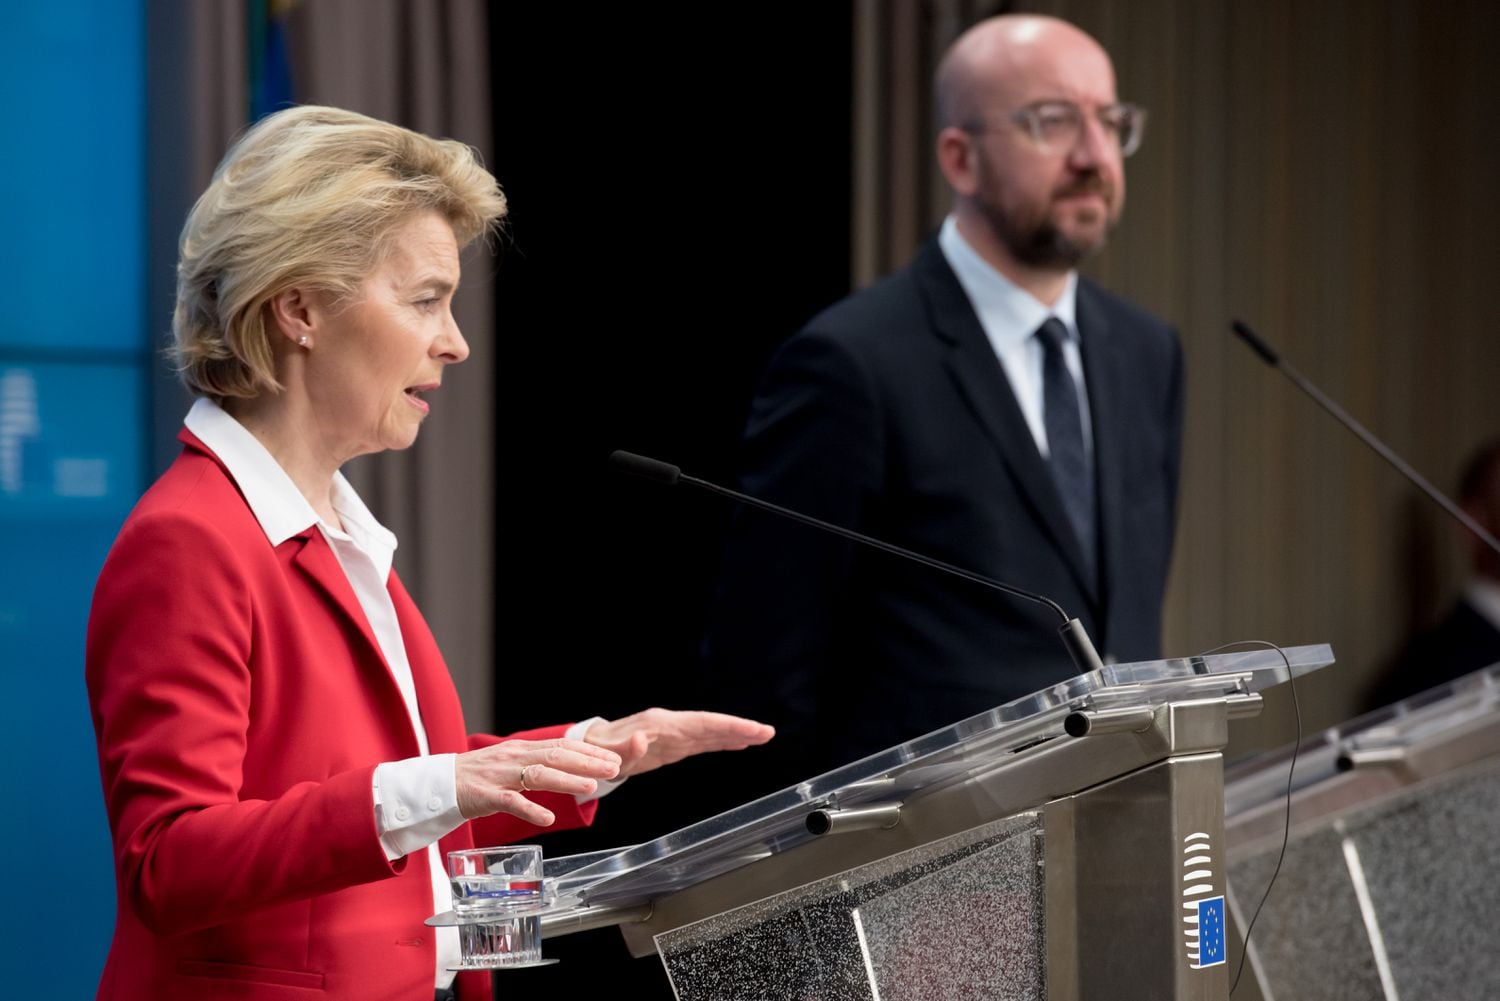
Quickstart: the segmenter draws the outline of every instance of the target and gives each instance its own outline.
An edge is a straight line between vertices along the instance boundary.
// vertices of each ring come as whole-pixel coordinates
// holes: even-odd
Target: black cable
[[[1285,798],[1285,817],[1282,843],[1272,875],[1246,928],[1243,940],[1241,958],[1229,993],[1232,997],[1239,983],[1249,951],[1251,934],[1261,911],[1276,881],[1283,863],[1288,845],[1291,814],[1291,802],[1295,767],[1299,756],[1302,737],[1302,721],[1293,670],[1284,649],[1268,641],[1248,640],[1239,641],[1214,648],[1199,655],[1206,656],[1222,652],[1234,647],[1253,646],[1275,650],[1281,657],[1287,668],[1289,689],[1291,694],[1296,724],[1296,735],[1288,774]]]

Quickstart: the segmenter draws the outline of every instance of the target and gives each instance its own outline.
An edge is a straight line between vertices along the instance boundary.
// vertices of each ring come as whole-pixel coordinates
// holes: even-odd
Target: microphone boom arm
[[[1057,614],[1062,623],[1059,629],[1061,639],[1076,667],[1082,674],[1102,670],[1103,664],[1083,625],[1053,600],[989,578],[968,570],[862,534],[823,520],[681,472],[679,467],[633,453],[617,450],[610,455],[610,462],[616,469],[670,486],[684,483],[831,533],[889,554],[899,556],[1007,594],[1047,606]]]
[[[1231,325],[1233,332],[1270,366],[1280,371],[1300,389],[1441,507],[1499,555],[1500,541],[1354,418],[1293,367],[1285,361],[1244,322],[1236,320]]]

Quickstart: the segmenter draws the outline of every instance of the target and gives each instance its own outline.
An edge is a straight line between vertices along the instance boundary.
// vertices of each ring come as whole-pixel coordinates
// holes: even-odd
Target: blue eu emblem
[[[1198,936],[1199,956],[1193,966],[1197,968],[1204,968],[1225,963],[1225,899],[1222,895],[1198,901]]]

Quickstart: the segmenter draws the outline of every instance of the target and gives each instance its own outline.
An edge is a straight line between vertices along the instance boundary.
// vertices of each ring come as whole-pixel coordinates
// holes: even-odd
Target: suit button
[[[411,814],[409,809],[404,805],[402,806],[398,806],[395,812],[395,816],[398,821],[404,822],[408,820]]]
[[[426,806],[428,810],[433,813],[439,813],[442,807],[442,802],[440,798],[434,796],[428,799]]]

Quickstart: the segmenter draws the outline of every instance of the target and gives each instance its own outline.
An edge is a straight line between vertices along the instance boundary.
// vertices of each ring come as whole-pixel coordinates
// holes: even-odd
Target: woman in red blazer
[[[389,565],[395,542],[337,472],[354,455],[412,445],[445,369],[469,353],[449,309],[459,278],[458,248],[492,228],[506,211],[503,194],[469,149],[337,109],[302,107],[271,115],[232,147],[183,229],[174,333],[178,366],[199,399],[185,422],[183,453],[128,517],[99,577],[88,633],[87,676],[116,858],[118,919],[99,994],[109,998],[381,999],[490,998],[487,974],[451,974],[457,940],[422,923],[449,903],[441,853],[591,822],[599,785],[700,752],[763,743],[771,728],[729,716],[652,710],[617,721],[594,720],[501,738],[467,735],[455,691],[430,631]]]

